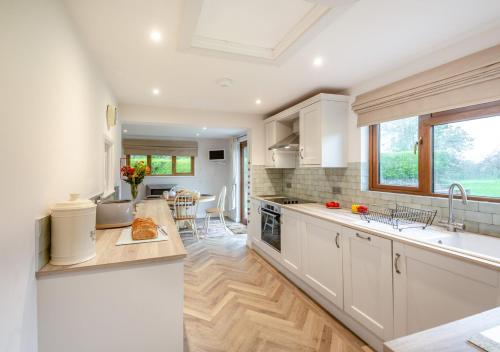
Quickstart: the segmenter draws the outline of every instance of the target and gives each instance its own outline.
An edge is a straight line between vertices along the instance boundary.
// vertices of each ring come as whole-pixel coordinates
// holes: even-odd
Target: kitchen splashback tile
[[[50,258],[51,231],[50,214],[44,217],[35,220],[35,250],[36,266],[36,270],[40,269],[49,262]]]
[[[371,191],[368,190],[368,163],[357,163],[349,163],[347,168],[332,168],[326,169],[318,168],[286,169],[282,170],[282,183],[281,190],[287,195],[322,202],[329,200],[338,200],[343,207],[350,208],[352,203],[363,203],[380,207],[394,207],[396,203],[420,209],[437,210],[435,223],[441,219],[448,219],[448,200],[444,198],[404,195],[392,193]],[[465,221],[468,231],[491,235],[500,236],[500,203],[492,203],[471,201],[465,206],[458,201],[454,202],[457,221]],[[273,184],[275,190],[281,188]]]

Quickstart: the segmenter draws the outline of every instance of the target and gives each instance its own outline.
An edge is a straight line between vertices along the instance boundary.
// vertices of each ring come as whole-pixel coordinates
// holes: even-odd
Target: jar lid
[[[75,210],[80,209],[87,209],[91,208],[96,207],[95,203],[87,199],[81,199],[79,198],[80,194],[78,193],[70,193],[69,198],[69,200],[56,203],[52,208],[53,211]]]

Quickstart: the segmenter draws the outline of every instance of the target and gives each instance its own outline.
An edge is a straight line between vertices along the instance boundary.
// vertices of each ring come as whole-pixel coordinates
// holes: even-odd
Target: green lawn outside
[[[182,157],[178,156],[177,158],[176,156],[176,172],[179,173],[191,173],[191,157],[187,156],[186,157]]]
[[[469,180],[460,180],[459,182],[463,185],[467,192],[471,196],[500,197],[500,179],[471,179]],[[450,183],[447,185],[439,188],[443,190],[439,193],[446,193]]]

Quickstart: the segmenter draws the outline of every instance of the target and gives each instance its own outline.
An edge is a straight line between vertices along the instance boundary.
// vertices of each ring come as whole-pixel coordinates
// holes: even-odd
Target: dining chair
[[[178,230],[180,231],[180,224],[187,225],[189,229],[189,231],[193,233],[193,237],[199,240],[198,229],[197,231],[196,220],[197,209],[198,203],[193,194],[189,192],[184,192],[181,194],[177,195],[174,201],[174,219]]]
[[[224,217],[225,206],[226,190],[227,192],[226,186],[223,186],[219,194],[217,203],[217,207],[212,208],[208,208],[205,210],[204,229],[205,234],[208,235],[210,227],[210,223],[212,216],[218,216],[221,224],[224,228],[226,232],[228,229],[226,225]]]

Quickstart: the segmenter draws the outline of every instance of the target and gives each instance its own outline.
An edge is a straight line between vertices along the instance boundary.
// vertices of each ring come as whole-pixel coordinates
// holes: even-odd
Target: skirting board
[[[249,247],[250,247],[286,277],[295,284],[317,303],[321,306],[333,316],[342,323],[363,340],[372,348],[378,352],[383,352],[383,346],[384,342],[379,337],[375,335],[369,330],[348,315],[342,310],[329,301],[306,283],[291,272],[274,258],[268,254],[266,250],[260,247],[266,245],[252,241]]]

